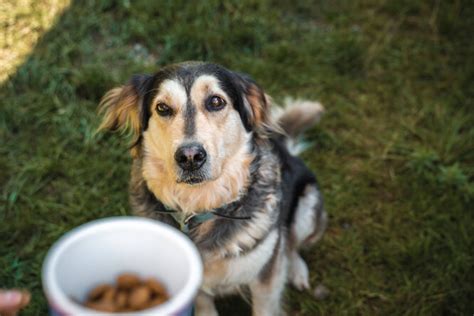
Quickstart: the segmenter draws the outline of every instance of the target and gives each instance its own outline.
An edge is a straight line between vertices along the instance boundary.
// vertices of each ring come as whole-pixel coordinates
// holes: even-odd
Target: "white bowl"
[[[137,273],[141,278],[154,277],[165,284],[171,297],[168,301],[156,307],[132,314],[135,315],[191,315],[193,301],[202,282],[202,263],[196,247],[185,235],[171,226],[149,219],[134,217],[112,217],[91,222],[73,229],[58,240],[49,251],[43,265],[42,274],[43,288],[49,303],[51,315],[111,315],[89,309],[77,303],[84,301],[89,291],[97,285],[103,283],[113,283],[117,275],[124,272]]]

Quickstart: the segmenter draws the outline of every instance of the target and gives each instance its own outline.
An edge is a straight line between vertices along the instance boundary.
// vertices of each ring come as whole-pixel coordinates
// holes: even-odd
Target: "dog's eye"
[[[165,104],[163,103],[158,103],[156,107],[156,112],[157,110],[158,115],[163,116],[170,116],[172,113],[173,112],[171,108]]]
[[[218,111],[222,109],[226,105],[226,101],[221,98],[222,97],[216,96],[211,96],[208,100],[206,105],[208,110],[211,111]]]

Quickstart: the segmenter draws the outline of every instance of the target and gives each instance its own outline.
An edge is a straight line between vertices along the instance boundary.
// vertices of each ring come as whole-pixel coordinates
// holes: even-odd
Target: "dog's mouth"
[[[209,171],[207,167],[206,167],[195,170],[185,170],[181,169],[181,168],[177,170],[177,178],[176,182],[179,184],[196,185],[212,180],[211,178],[212,178]]]
[[[187,178],[182,178],[177,180],[178,183],[183,183],[191,185],[194,185],[199,184],[205,181],[205,179],[201,177],[185,177]]]
[[[197,171],[199,172],[193,171],[195,172],[182,172],[178,175],[177,182],[178,183],[186,184],[191,185],[197,185],[209,180],[209,176],[208,178],[205,173],[201,172]]]

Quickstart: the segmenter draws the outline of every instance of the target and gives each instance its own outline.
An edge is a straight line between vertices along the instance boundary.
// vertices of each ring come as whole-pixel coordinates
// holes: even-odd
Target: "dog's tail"
[[[309,128],[319,122],[325,110],[321,103],[314,101],[287,98],[284,103],[284,107],[274,107],[273,118],[277,124],[285,133],[288,137],[287,146],[292,154],[297,155],[306,149],[309,145],[301,140],[303,133]]]

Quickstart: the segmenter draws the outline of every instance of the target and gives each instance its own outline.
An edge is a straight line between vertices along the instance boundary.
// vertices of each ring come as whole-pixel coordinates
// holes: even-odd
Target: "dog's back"
[[[275,118],[285,135],[274,134],[271,140],[275,151],[281,162],[281,177],[282,197],[279,220],[280,224],[288,229],[289,234],[288,245],[290,252],[290,260],[289,279],[295,287],[301,290],[309,288],[308,269],[305,263],[298,253],[299,247],[312,245],[322,237],[327,225],[327,214],[324,209],[322,194],[320,192],[317,180],[314,174],[297,155],[310,145],[304,143],[301,134],[319,121],[324,110],[321,104],[316,102],[288,99],[284,108],[275,112]]]
[[[307,241],[320,238],[313,238],[313,237],[322,235],[326,226],[327,216],[324,214],[322,196],[319,192],[317,180],[314,174],[298,156],[304,150],[311,146],[303,141],[303,133],[319,121],[324,111],[323,107],[320,103],[311,101],[287,99],[283,108],[277,108],[274,112],[274,119],[282,130],[284,134],[274,133],[271,138],[274,150],[281,162],[283,199],[280,216],[287,226],[290,227],[295,223],[295,218],[299,217],[296,212],[300,206],[300,210],[310,204],[314,204],[315,215],[311,215],[301,216],[315,223],[314,231]],[[307,196],[309,191],[317,191],[313,197],[314,202],[300,200],[301,197]]]

